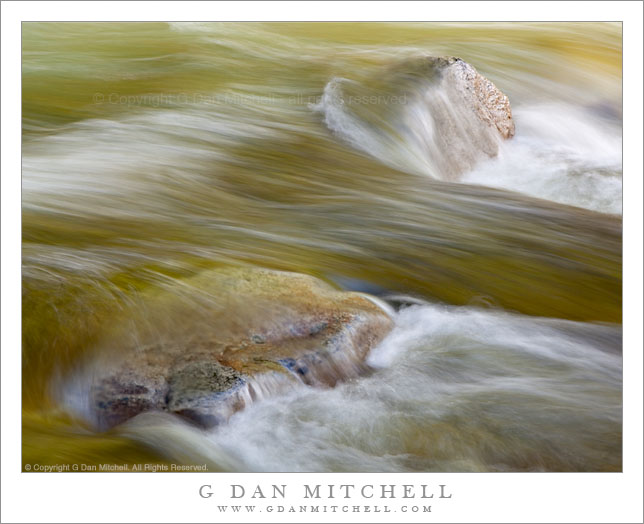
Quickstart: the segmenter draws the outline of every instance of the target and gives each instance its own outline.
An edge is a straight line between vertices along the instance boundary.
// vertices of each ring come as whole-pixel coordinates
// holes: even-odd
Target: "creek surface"
[[[621,217],[621,25],[596,23],[507,24],[181,23],[24,23],[23,28],[22,372],[23,386],[23,464],[207,463],[215,471],[620,471],[622,466]],[[249,265],[312,274],[341,288],[375,294],[396,308],[394,331],[367,356],[373,372],[330,389],[299,388],[256,402],[218,428],[203,431],[164,413],[147,413],[105,433],[94,430],[70,395],[81,369],[96,356],[117,353],[144,332],[158,331],[160,338],[183,322],[178,313],[151,322],[146,297],[167,290],[198,303],[200,290],[181,286],[188,278],[221,265]],[[395,98],[399,86],[384,73],[424,55],[462,57],[509,96],[516,125],[516,137],[501,144],[498,156],[478,163],[457,179],[444,175],[428,111],[413,98]]]

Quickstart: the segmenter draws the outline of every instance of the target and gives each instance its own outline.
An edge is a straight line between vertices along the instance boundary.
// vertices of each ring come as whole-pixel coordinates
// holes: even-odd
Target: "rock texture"
[[[457,57],[443,57],[423,56],[404,61],[395,65],[383,77],[383,85],[394,88],[399,95],[403,94],[407,102],[399,113],[390,115],[391,123],[407,141],[416,145],[416,149],[425,151],[428,162],[434,165],[435,175],[446,180],[453,180],[463,173],[473,168],[480,160],[497,156],[501,141],[514,137],[515,129],[509,99],[489,80],[477,72],[474,67]]]
[[[425,71],[425,78],[433,80],[420,89],[421,102],[427,109],[432,120],[434,132],[431,146],[436,147],[430,153],[445,178],[449,180],[457,179],[459,175],[471,169],[481,160],[494,157],[498,154],[500,141],[513,137],[515,130],[509,99],[492,82],[478,73],[471,65],[456,57],[424,57],[420,65]]]
[[[486,124],[488,128],[496,128],[503,139],[513,138],[515,131],[515,127],[508,97],[503,93],[489,80],[478,73],[474,67],[459,58],[452,57],[445,60],[444,71],[446,81],[452,84],[454,89],[459,91],[465,102],[470,105],[481,121]]]
[[[159,325],[153,331],[157,340],[123,352],[119,361],[99,364],[89,392],[93,415],[101,427],[109,428],[145,411],[159,410],[172,412],[205,427],[217,425],[258,397],[274,394],[299,384],[328,387],[339,381],[358,376],[365,371],[364,357],[391,329],[393,324],[388,312],[364,295],[338,291],[311,276],[258,269],[230,268],[209,272],[186,283],[182,288],[181,295],[170,293],[154,300],[148,316]],[[171,308],[169,304],[185,302],[185,297],[200,297],[194,307]],[[174,327],[165,325],[170,314],[176,323]]]

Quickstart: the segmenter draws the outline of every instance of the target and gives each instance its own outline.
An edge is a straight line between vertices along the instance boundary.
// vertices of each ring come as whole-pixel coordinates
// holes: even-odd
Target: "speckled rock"
[[[515,128],[509,99],[488,79],[478,73],[474,67],[457,57],[422,56],[409,59],[397,64],[383,74],[385,84],[396,88],[398,93],[404,94],[408,102],[404,110],[393,116],[392,124],[409,142],[418,143],[420,148],[425,147],[429,160],[435,165],[436,173],[445,180],[455,180],[482,160],[495,157],[502,142],[514,136]]]
[[[509,99],[489,80],[477,72],[474,67],[457,57],[426,57],[422,59],[436,81],[430,84],[423,92],[423,100],[429,109],[432,116],[435,130],[435,139],[442,154],[436,156],[442,171],[447,179],[455,179],[463,173],[471,169],[482,159],[495,157],[498,153],[501,141],[514,137],[515,129]]]
[[[505,139],[513,138],[515,131],[515,127],[508,97],[503,93],[488,79],[478,73],[474,67],[459,58],[452,57],[445,60],[447,63],[444,67],[444,74],[447,81],[453,84],[455,88],[473,109],[482,122],[486,124],[488,128],[496,128],[500,136]]]
[[[288,388],[301,386],[332,387],[339,381],[358,376],[366,371],[365,355],[394,327],[389,313],[374,300],[363,294],[338,291],[318,279],[304,275],[260,269],[228,268],[209,272],[184,282],[175,290],[148,298],[146,317],[155,327],[140,345],[121,352],[119,359],[103,359],[95,368],[89,393],[92,416],[100,427],[109,428],[147,410],[169,411],[204,427],[211,427],[224,421],[233,413],[259,398],[280,393]]]

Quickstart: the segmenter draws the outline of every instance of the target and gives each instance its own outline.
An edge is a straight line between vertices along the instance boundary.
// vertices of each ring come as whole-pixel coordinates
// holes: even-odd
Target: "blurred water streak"
[[[239,470],[617,470],[621,469],[621,26],[613,24],[440,24],[26,23],[23,30],[23,461],[43,463],[81,457],[88,463],[143,460],[207,460],[213,468]],[[256,405],[215,434],[205,434],[167,418],[150,416],[109,434],[95,434],[58,402],[55,392],[79,366],[118,331],[136,332],[146,324],[149,293],[173,290],[185,278],[221,264],[248,264],[303,272],[375,293],[409,295],[416,306],[399,313],[396,330],[371,359],[382,368],[367,378],[324,393],[305,390]],[[445,182],[433,159],[430,116],[416,103],[343,105],[343,96],[396,95],[400,87],[382,72],[424,54],[461,56],[511,97],[517,136],[502,146],[499,156],[478,164],[458,181]]]

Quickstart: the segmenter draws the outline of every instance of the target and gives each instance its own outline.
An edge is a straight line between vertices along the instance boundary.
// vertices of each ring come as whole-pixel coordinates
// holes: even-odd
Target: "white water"
[[[268,120],[240,123],[217,107],[205,113],[188,108],[139,112],[120,121],[92,120],[79,123],[60,133],[26,143],[23,161],[24,204],[35,209],[54,209],[58,212],[81,215],[108,211],[111,216],[115,214],[152,216],[167,210],[169,201],[175,194],[171,186],[212,184],[212,168],[229,160],[225,146],[244,140],[286,137],[289,128]],[[514,139],[502,143],[498,157],[483,161],[461,177],[460,182],[505,189],[544,199],[606,213],[621,214],[622,203],[621,156],[621,126],[611,118],[567,103],[518,106],[513,113],[517,129]],[[324,113],[326,123],[337,135],[358,149],[397,169],[440,179],[440,169],[432,155],[437,155],[431,113],[418,102],[404,108],[405,134],[399,138],[383,129],[377,129],[344,111],[338,93],[341,83],[336,79],[327,85],[321,104],[311,107]],[[101,205],[108,200],[111,206]]]
[[[616,115],[606,114],[606,107],[590,108],[562,101],[548,104],[530,103],[513,107],[513,115],[516,125],[516,135],[512,140],[500,141],[499,156],[488,160],[482,157],[474,167],[459,178],[460,182],[507,189],[535,197],[606,213],[621,214],[622,188],[621,172],[622,158],[621,123]],[[395,108],[395,113],[376,118],[377,125],[354,114],[347,107],[343,86],[352,83],[344,79],[334,79],[326,86],[321,103],[311,107],[323,114],[326,124],[337,136],[358,149],[397,169],[437,179],[451,178],[445,171],[446,157],[436,133],[432,112],[423,97],[445,97],[439,90],[425,93],[420,100],[409,100]],[[452,120],[462,122],[474,117],[452,108],[455,113]],[[436,104],[449,107],[447,99]],[[388,123],[379,122],[380,117]]]
[[[223,24],[152,26],[71,24],[63,26],[26,24],[23,77],[23,331],[24,337],[23,406],[47,414],[52,386],[72,380],[74,370],[111,330],[136,333],[137,322],[155,328],[140,289],[173,286],[217,263],[247,263],[357,281],[363,291],[407,293],[461,305],[476,296],[509,311],[591,320],[618,317],[621,285],[619,219],[525,198],[513,192],[612,214],[621,214],[621,116],[609,108],[619,107],[621,30],[609,25],[378,25],[291,27]],[[108,434],[87,432],[88,442],[126,435],[177,463],[209,462],[213,469],[259,471],[621,470],[621,327],[550,320],[493,310],[431,305],[417,297],[415,306],[396,314],[396,329],[369,357],[374,373],[326,391],[301,385],[282,395],[268,382],[265,396],[216,430],[207,433],[166,414],[144,413]],[[498,158],[480,162],[457,181],[441,175],[441,153],[428,104],[416,97],[407,104],[343,105],[343,96],[395,95],[398,84],[382,78],[383,72],[424,54],[462,56],[509,96],[517,126],[515,138],[503,144]],[[52,442],[42,439],[40,418],[37,433],[25,436],[25,450],[40,448],[53,462],[63,457],[74,422]],[[110,444],[94,458],[101,462],[123,460]],[[110,103],[111,94],[136,94],[142,101]],[[185,328],[181,317],[168,317],[164,330]],[[88,406],[60,403],[55,409],[84,413]],[[201,294],[192,289],[185,297],[194,305]],[[420,85],[418,93],[443,96]],[[117,311],[133,312],[124,323]],[[107,98],[93,104],[96,92]]]
[[[536,197],[606,213],[622,214],[622,185],[621,174],[622,152],[621,127],[618,122],[599,113],[564,103],[518,106],[513,112],[517,131],[514,139],[503,144],[498,157],[482,163],[462,177],[462,182],[501,188],[519,192]]]
[[[349,79],[334,78],[325,86],[324,93],[319,104],[310,105],[311,109],[322,114],[326,125],[339,138],[361,151],[373,156],[385,164],[400,170],[429,175],[433,178],[440,178],[440,174],[434,159],[428,151],[434,138],[434,128],[431,116],[421,104],[417,104],[411,109],[402,105],[398,107],[398,117],[402,111],[413,124],[404,140],[394,140],[392,133],[385,127],[378,127],[351,114],[345,106],[343,86],[352,83]]]
[[[189,187],[212,186],[217,167],[230,157],[225,150],[244,140],[280,137],[281,133],[269,119],[254,118],[252,108],[244,108],[247,118],[242,120],[222,103],[201,108],[183,107],[135,110],[121,119],[105,120],[93,119],[79,122],[56,134],[34,139],[25,145],[22,164],[23,172],[24,205],[28,208],[49,210],[72,215],[94,215],[99,214],[156,217],[173,210],[181,191]]]
[[[302,387],[283,396],[264,399],[231,417],[228,425],[204,432],[163,414],[144,414],[121,427],[120,433],[150,445],[171,459],[197,463],[207,462],[211,468],[236,471],[404,471],[553,470],[592,470],[606,467],[620,439],[613,431],[621,425],[621,331],[619,326],[571,322],[514,315],[493,310],[425,304],[408,307],[397,315],[396,329],[370,354],[368,361],[375,369],[374,374],[325,390]],[[579,440],[579,427],[584,427],[584,440]]]

